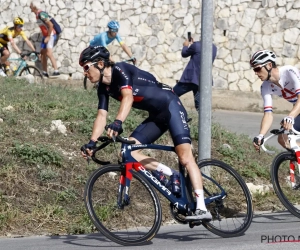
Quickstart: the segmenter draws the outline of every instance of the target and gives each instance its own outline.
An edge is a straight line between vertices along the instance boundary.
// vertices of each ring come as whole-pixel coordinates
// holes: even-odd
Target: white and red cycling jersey
[[[276,85],[270,81],[264,81],[261,87],[261,93],[264,103],[264,112],[272,112],[272,95],[276,95],[283,98],[292,103],[295,104],[298,99],[296,95],[300,94],[300,75],[299,71],[296,67],[288,65],[287,66],[283,66],[279,68],[279,78],[280,76],[279,83],[281,87],[281,88]]]

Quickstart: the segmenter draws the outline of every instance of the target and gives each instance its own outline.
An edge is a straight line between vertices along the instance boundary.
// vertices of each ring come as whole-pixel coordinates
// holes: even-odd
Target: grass
[[[13,234],[19,235],[44,234],[61,234],[92,233],[95,229],[88,217],[82,200],[85,182],[93,170],[97,168],[96,164],[89,164],[81,157],[80,147],[89,141],[93,122],[97,112],[97,98],[95,90],[86,91],[81,88],[75,88],[61,84],[40,86],[31,84],[12,78],[0,78],[0,118],[4,120],[0,124],[0,235]],[[266,154],[259,155],[253,150],[251,140],[246,136],[238,136],[227,131],[217,124],[213,124],[212,131],[212,157],[226,162],[238,170],[245,180],[257,184],[270,184],[269,168],[273,157]],[[261,210],[283,208],[273,191],[263,195],[254,195],[255,209]],[[146,116],[145,112],[133,110],[124,125],[124,135],[128,135]],[[145,151],[149,155],[155,157],[171,167],[176,167],[176,158],[170,154],[159,152]],[[66,125],[67,131],[66,135],[51,130],[51,124],[52,120],[61,120]],[[191,124],[191,134],[194,140],[194,148],[197,148],[198,129],[195,115]],[[113,147],[107,147],[102,154],[105,159],[117,162]],[[117,111],[118,103],[111,101],[110,105],[109,120],[113,121]],[[170,220],[169,203],[163,200],[164,222]],[[172,144],[171,138],[166,133],[157,142],[164,144]],[[232,150],[222,146],[229,143]],[[102,211],[104,217],[106,211]]]

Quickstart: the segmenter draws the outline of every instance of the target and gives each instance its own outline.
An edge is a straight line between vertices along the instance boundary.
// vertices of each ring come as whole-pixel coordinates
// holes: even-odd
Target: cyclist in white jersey
[[[113,20],[107,24],[108,30],[97,35],[90,41],[90,46],[94,46],[92,47],[98,46],[102,46],[107,48],[108,45],[116,39],[122,48],[125,53],[131,58],[129,59],[133,59],[133,63],[136,64],[136,59],[133,55],[131,51],[123,41],[118,33],[120,26],[118,22]]]
[[[258,136],[254,137],[253,143],[256,150],[258,151],[263,142],[264,136],[267,133],[271,126],[273,121],[272,106],[272,95],[276,95],[285,99],[293,104],[293,108],[286,117],[283,118],[281,125],[287,130],[291,129],[293,125],[297,131],[300,131],[300,97],[300,75],[297,68],[289,65],[278,68],[275,63],[276,59],[276,55],[271,51],[265,50],[261,50],[254,53],[250,61],[250,64],[256,74],[263,82],[261,88],[261,93],[264,103],[264,115],[262,119],[260,131]],[[289,148],[289,144],[286,144],[287,140],[287,135],[278,136],[278,142],[285,148]]]

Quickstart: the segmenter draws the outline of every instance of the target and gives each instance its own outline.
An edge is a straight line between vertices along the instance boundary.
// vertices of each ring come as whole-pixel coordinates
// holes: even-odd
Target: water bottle
[[[166,186],[168,182],[168,180],[165,175],[164,175],[162,171],[160,171],[154,170],[156,171],[152,171],[152,175],[158,179],[162,185]]]
[[[175,195],[180,195],[181,193],[180,178],[178,174],[174,173],[171,177],[172,187],[172,193]]]

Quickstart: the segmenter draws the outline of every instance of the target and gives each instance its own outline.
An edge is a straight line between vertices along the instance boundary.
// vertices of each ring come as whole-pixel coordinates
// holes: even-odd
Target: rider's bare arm
[[[98,137],[101,136],[104,130],[106,123],[107,115],[107,111],[102,109],[99,109],[97,115],[97,116],[94,122],[92,133],[91,140],[96,141],[97,141]]]
[[[131,58],[133,55],[131,51],[128,46],[124,43],[122,43],[121,46],[125,53]]]
[[[35,48],[29,39],[26,39],[25,41],[29,48],[30,47],[32,50],[33,51],[35,51]]]
[[[261,122],[260,134],[264,135],[267,134],[267,133],[271,126],[273,121],[273,113],[271,112],[265,112]]]

